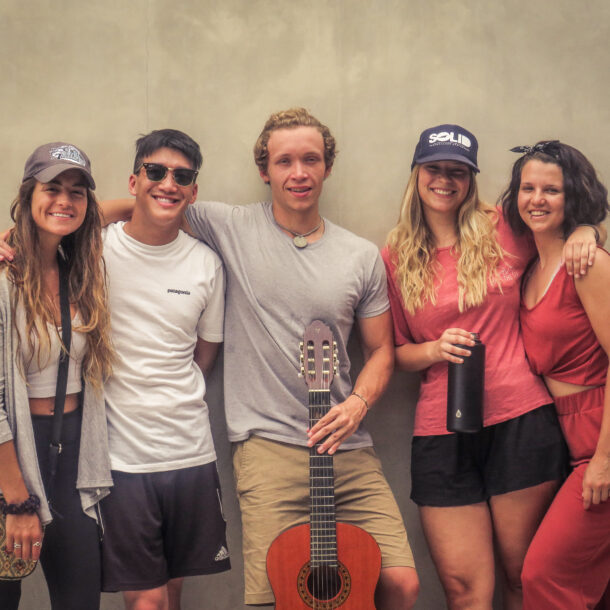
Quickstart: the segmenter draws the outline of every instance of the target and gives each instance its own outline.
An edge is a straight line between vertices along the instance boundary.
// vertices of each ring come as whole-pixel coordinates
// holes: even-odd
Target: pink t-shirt
[[[388,288],[395,333],[395,344],[399,346],[409,342],[419,343],[437,340],[447,328],[461,328],[470,332],[478,332],[486,348],[484,405],[484,425],[489,426],[520,416],[551,401],[543,382],[533,374],[527,362],[519,326],[520,281],[526,265],[534,252],[533,242],[523,237],[515,237],[500,212],[497,227],[498,241],[506,253],[498,271],[502,286],[502,293],[496,284],[489,286],[486,300],[483,304],[459,313],[456,261],[449,248],[440,248],[436,258],[444,270],[435,280],[437,301],[435,305],[427,304],[411,316],[404,307],[400,292],[395,283],[395,266],[386,247],[382,253],[388,274]],[[447,434],[446,417],[448,363],[444,360],[422,371],[420,394],[416,409],[414,435],[421,436]]]

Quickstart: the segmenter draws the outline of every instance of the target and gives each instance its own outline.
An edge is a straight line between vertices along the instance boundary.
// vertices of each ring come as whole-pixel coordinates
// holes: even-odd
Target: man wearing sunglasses
[[[220,496],[215,453],[205,400],[205,377],[212,366],[223,336],[224,276],[220,259],[208,246],[180,231],[184,211],[197,198],[196,178],[203,159],[198,144],[182,132],[164,128],[138,139],[133,172],[129,179],[129,192],[136,197],[131,219],[105,228],[104,256],[107,269],[113,341],[118,356],[113,375],[105,387],[109,440],[114,488],[101,508],[105,529],[103,544],[104,591],[123,591],[126,608],[178,609],[183,577],[224,571],[230,568]]]

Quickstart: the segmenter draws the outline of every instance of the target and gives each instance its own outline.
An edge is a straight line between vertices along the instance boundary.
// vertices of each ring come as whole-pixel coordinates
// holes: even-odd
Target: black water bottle
[[[472,355],[463,358],[463,363],[456,363],[450,362],[448,366],[447,422],[447,429],[451,432],[473,433],[482,430],[485,359],[485,346],[480,340],[478,333],[471,333],[475,345],[471,347],[466,345],[456,344],[456,346],[470,351]]]

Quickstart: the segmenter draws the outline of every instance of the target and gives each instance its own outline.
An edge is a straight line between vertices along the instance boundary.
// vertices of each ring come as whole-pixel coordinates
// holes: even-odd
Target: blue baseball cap
[[[422,132],[414,154],[411,169],[417,164],[448,160],[465,163],[477,172],[480,171],[477,165],[478,142],[475,136],[467,130],[457,125],[445,124],[427,129]]]

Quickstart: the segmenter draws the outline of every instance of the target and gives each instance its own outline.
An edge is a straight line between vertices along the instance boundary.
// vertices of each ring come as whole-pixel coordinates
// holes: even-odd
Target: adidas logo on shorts
[[[229,558],[229,553],[227,548],[223,545],[220,549],[215,556],[214,561],[218,562],[223,560]]]

